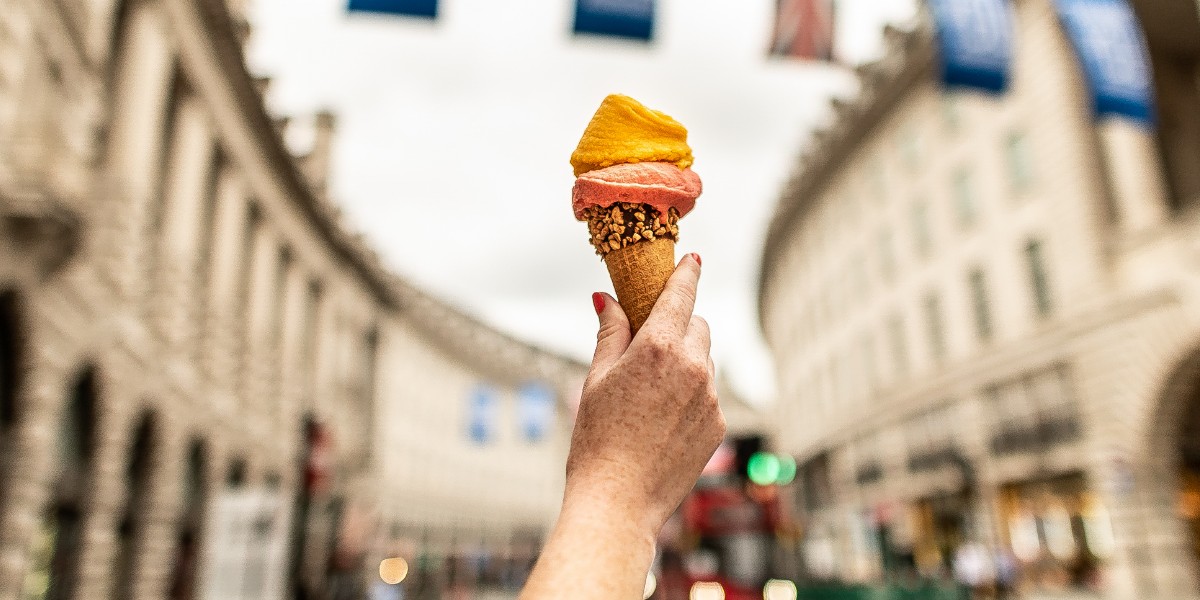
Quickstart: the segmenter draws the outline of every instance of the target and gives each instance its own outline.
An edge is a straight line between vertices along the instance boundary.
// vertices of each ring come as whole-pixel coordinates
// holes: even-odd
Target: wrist
[[[633,533],[646,535],[655,540],[666,518],[656,506],[655,501],[638,482],[640,478],[628,473],[616,465],[609,465],[606,469],[580,473],[567,479],[562,509],[596,514],[621,523]]]
[[[621,538],[622,542],[635,549],[644,550],[647,556],[652,556],[661,524],[650,512],[644,504],[637,501],[628,494],[602,486],[569,484],[563,502],[560,520],[602,528]]]

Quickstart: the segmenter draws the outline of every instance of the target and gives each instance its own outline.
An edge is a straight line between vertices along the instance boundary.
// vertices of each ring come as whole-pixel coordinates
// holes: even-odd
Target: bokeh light
[[[791,581],[787,580],[771,579],[764,585],[763,594],[764,600],[796,600],[798,597],[798,590],[796,585]]]
[[[779,456],[779,472],[775,483],[778,485],[788,485],[793,482],[797,473],[797,463],[793,457],[785,454]]]
[[[643,595],[643,600],[649,599],[655,592],[657,585],[657,580],[653,572],[648,572],[646,580]]]
[[[689,600],[725,600],[725,590],[719,583],[713,582],[696,582],[691,588],[689,595]]]
[[[759,485],[771,485],[776,482],[779,476],[781,468],[779,458],[773,454],[764,452],[759,452],[752,455],[748,461],[747,470],[747,475],[752,482]]]
[[[407,575],[409,570],[409,566],[405,558],[395,557],[382,560],[379,567],[379,574],[381,579],[386,583],[392,585],[398,584],[404,580]]]

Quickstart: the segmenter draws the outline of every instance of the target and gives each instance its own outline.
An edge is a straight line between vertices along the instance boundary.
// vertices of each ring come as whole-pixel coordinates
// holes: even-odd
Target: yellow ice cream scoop
[[[649,109],[634,99],[624,95],[614,94],[606,97],[588,125],[576,149],[571,156],[571,162],[576,176],[595,170],[619,164],[647,162],[662,162],[673,163],[681,169],[689,168],[693,162],[692,149],[687,145],[687,129],[671,117],[661,112]]]

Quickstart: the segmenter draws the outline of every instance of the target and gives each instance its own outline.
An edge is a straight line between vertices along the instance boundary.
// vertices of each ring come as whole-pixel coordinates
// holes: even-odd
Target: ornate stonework
[[[516,537],[536,545],[557,510],[572,407],[587,366],[503,334],[384,269],[376,253],[345,227],[326,192],[323,156],[291,157],[263,104],[261,85],[246,71],[240,46],[248,33],[239,4],[215,0],[15,0],[0,13],[0,286],[4,323],[0,348],[0,392],[0,597],[37,584],[47,542],[69,553],[62,582],[97,598],[119,589],[130,598],[182,597],[179,586],[200,580],[213,553],[194,524],[214,498],[233,488],[267,490],[289,500],[303,494],[310,522],[297,577],[311,589],[322,588],[337,520],[319,515],[365,516],[372,527],[355,554],[359,562],[393,550],[397,535],[443,547],[466,543],[504,552]],[[556,411],[545,437],[527,440],[521,428],[520,387],[533,381],[549,387]],[[470,398],[483,385],[495,395],[494,435],[482,444],[470,441]],[[307,451],[314,435],[332,443],[321,463],[330,485],[308,490]],[[334,119],[320,114],[320,125],[331,135]]]

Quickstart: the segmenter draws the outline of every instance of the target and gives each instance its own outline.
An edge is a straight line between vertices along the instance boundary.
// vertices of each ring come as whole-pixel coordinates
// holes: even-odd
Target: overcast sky
[[[775,0],[659,0],[657,39],[652,45],[570,36],[572,0],[442,0],[439,22],[345,14],[345,0],[249,0],[255,27],[249,59],[254,73],[275,77],[268,101],[276,114],[303,115],[328,106],[340,119],[333,164],[333,188],[353,227],[365,232],[394,271],[502,329],[553,350],[590,360],[597,325],[589,294],[612,289],[605,269],[590,247],[585,224],[574,221],[569,205],[573,177],[568,157],[601,98],[612,92],[626,93],[685,124],[705,190],[694,212],[682,220],[678,255],[695,250],[704,258],[704,269],[697,311],[712,323],[715,361],[751,401],[770,402],[774,371],[759,334],[755,296],[763,233],[780,187],[809,131],[828,117],[828,98],[852,94],[856,85],[848,72],[834,67],[765,58]],[[839,2],[838,51],[844,62],[860,62],[878,55],[881,25],[910,18],[914,0],[843,0]],[[298,129],[291,142],[303,147],[303,131]]]

